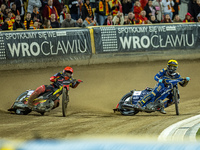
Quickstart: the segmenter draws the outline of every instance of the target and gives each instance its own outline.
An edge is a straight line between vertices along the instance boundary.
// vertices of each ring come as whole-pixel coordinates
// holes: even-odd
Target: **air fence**
[[[142,61],[167,60],[171,58],[178,59],[200,59],[200,27],[199,29],[200,24],[196,23],[185,23],[183,24],[169,24],[122,26],[97,26],[86,28],[54,29],[56,30],[37,30],[0,32],[0,60],[1,70],[35,68],[42,67],[55,66],[78,65],[105,63],[110,63],[134,61]]]

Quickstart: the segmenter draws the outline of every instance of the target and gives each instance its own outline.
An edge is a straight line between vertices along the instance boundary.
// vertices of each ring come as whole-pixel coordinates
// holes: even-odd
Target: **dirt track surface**
[[[46,138],[73,138],[85,136],[118,136],[155,137],[155,138],[167,127],[177,122],[200,113],[200,95],[199,91],[200,87],[199,79],[200,75],[200,61],[179,61],[179,65],[178,72],[184,77],[188,76],[192,78],[190,82],[185,88],[180,87],[181,102],[179,105],[180,116],[175,116],[175,109],[174,105],[166,109],[167,113],[165,115],[158,112],[152,113],[147,113],[141,112],[134,116],[123,116],[119,113],[113,113],[112,109],[115,108],[121,97],[133,89],[142,90],[148,86],[153,88],[156,83],[153,78],[158,71],[166,66],[166,61],[160,62],[133,63],[113,64],[109,64],[85,66],[73,66],[74,70],[74,78],[83,80],[84,82],[75,89],[70,89],[70,100],[67,117],[62,117],[61,106],[42,116],[39,113],[33,112],[26,116],[10,114],[7,110],[12,104],[17,96],[28,89],[34,89],[43,84],[49,84],[49,78],[57,72],[62,70],[62,67],[33,70],[0,71],[1,83],[0,91],[1,95],[0,102],[0,138],[7,139],[29,140],[37,137]]]

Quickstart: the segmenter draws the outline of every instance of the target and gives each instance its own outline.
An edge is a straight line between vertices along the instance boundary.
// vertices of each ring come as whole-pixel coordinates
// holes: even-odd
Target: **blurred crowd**
[[[144,24],[165,23],[188,22],[200,22],[200,0],[188,0],[187,11],[185,18],[181,19],[179,15],[181,0],[0,0],[0,30],[17,30],[40,29],[60,28],[77,27],[83,27],[101,25],[125,25]]]

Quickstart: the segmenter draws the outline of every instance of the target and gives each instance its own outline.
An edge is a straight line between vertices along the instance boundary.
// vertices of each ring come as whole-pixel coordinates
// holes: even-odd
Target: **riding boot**
[[[160,110],[160,113],[165,114],[166,114],[166,111],[165,111],[163,106]]]
[[[159,109],[160,113],[165,114],[166,114],[166,111],[164,109],[164,104],[162,100],[159,101],[160,105],[159,108],[160,106],[160,111]]]

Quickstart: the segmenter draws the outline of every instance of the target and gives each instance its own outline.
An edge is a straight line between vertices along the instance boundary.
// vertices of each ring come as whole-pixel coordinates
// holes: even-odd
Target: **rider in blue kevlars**
[[[176,79],[181,77],[179,73],[176,72],[176,71],[178,67],[178,62],[175,60],[169,60],[167,66],[167,68],[165,68],[158,72],[154,77],[154,79],[158,82],[152,91],[136,104],[136,108],[139,110],[143,111],[145,108],[143,107],[148,101],[149,100],[155,97],[155,102],[156,100],[156,98],[161,94],[160,92],[165,86],[164,82],[165,82],[163,78],[164,77],[166,76],[171,78],[172,79]],[[182,82],[179,84],[183,87],[185,87],[188,83],[190,79],[189,77],[185,77],[187,78]],[[162,101],[162,106],[161,106],[159,111],[164,114],[166,114],[166,111],[164,109],[164,104]]]

